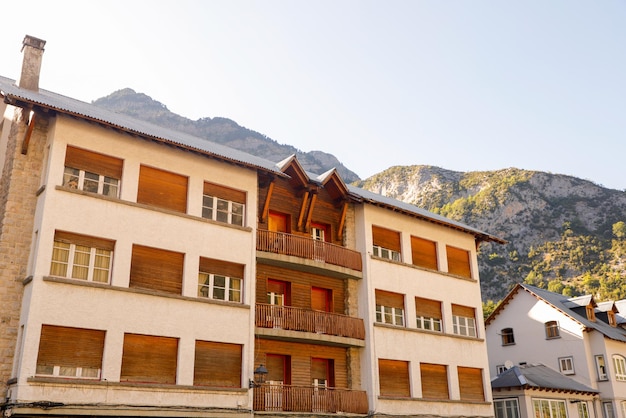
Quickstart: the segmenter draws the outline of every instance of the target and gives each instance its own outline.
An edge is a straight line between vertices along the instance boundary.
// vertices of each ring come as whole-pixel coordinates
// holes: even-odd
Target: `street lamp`
[[[253,388],[261,386],[265,382],[268,371],[266,367],[262,364],[260,364],[254,371],[254,380],[249,380],[249,388]]]

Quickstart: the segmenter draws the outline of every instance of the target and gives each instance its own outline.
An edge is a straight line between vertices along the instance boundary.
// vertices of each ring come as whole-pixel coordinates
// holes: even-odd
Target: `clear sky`
[[[626,190],[626,2],[622,0],[509,0],[310,0],[102,1],[33,0],[4,2],[1,9],[0,76],[19,78],[21,43],[25,33],[46,40],[40,87],[88,102],[127,87],[150,96],[178,114],[193,119],[220,116],[304,151],[319,150],[331,153],[363,179],[394,165],[424,164],[460,171],[492,170],[513,167],[572,175],[615,189]]]

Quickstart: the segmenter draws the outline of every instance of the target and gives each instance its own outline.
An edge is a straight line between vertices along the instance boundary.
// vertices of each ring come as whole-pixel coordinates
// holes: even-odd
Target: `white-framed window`
[[[566,375],[570,375],[575,374],[573,359],[573,357],[569,356],[567,357],[561,357],[558,359],[559,363],[559,368],[561,373]]]
[[[234,302],[242,302],[242,279],[238,278],[234,278],[222,275],[200,272],[198,276],[198,296],[204,298],[215,299]]]
[[[595,359],[597,372],[598,380],[603,381],[608,380],[607,368],[606,367],[605,359],[603,355],[595,355]]]
[[[99,379],[101,371],[99,368],[79,367],[62,366],[58,365],[51,366],[47,365],[37,365],[36,372],[37,375],[71,378],[94,379]]]
[[[393,325],[404,326],[404,309],[397,307],[389,307],[380,305],[376,305],[376,321],[380,323],[391,324]]]
[[[459,335],[474,337],[477,337],[476,330],[476,323],[474,318],[461,316],[453,315],[453,333]]]
[[[621,405],[622,415],[624,417],[626,417],[626,401],[623,401],[619,404]]]
[[[519,411],[518,401],[515,397],[510,399],[503,399],[493,400],[494,404],[495,418],[520,418]]]
[[[534,415],[537,418],[567,418],[566,407],[565,400],[551,399],[533,399],[533,403]]]
[[[322,228],[316,227],[312,227],[311,230],[312,239],[318,241],[325,241],[325,230]]]
[[[243,226],[245,204],[235,202],[204,194],[203,198],[202,217],[216,221],[241,226]]]
[[[119,179],[114,178],[83,170],[70,167],[65,167],[63,182],[63,186],[71,188],[118,198],[119,183]]]
[[[495,366],[496,370],[496,375],[499,375],[506,371],[507,369],[505,365],[497,365]]]
[[[589,418],[589,413],[588,406],[586,401],[579,401],[578,404],[578,410],[579,418]]]
[[[545,329],[546,339],[550,339],[559,338],[560,336],[559,325],[557,321],[549,321],[544,324],[545,325]]]
[[[53,246],[53,252],[50,273],[49,275],[104,283],[109,283],[112,258],[112,251],[98,248],[55,240]]]
[[[397,251],[378,246],[373,246],[373,255],[382,258],[384,258],[395,261],[401,261],[401,254]]]
[[[602,407],[603,405],[603,412],[604,418],[615,418],[615,414],[614,410],[613,403],[609,401],[610,402],[603,402]]]
[[[417,324],[417,328],[421,329],[434,331],[441,332],[442,330],[442,322],[440,318],[434,318],[422,316],[417,316],[416,319]]]
[[[612,356],[613,362],[613,364],[615,372],[615,377],[617,381],[626,381],[626,360],[623,356],[619,355],[614,355]]]

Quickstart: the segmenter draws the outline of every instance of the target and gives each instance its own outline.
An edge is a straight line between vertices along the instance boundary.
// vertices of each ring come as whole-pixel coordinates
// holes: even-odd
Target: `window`
[[[420,369],[422,394],[422,398],[427,399],[449,399],[448,381],[447,374],[447,366],[436,364],[420,363]]]
[[[400,326],[404,326],[404,295],[380,290],[376,290],[376,322]]]
[[[559,369],[562,374],[569,375],[575,374],[574,368],[573,357],[569,356],[571,357],[562,357],[558,359],[559,363]]]
[[[73,147],[69,145],[66,150],[65,165],[65,169],[63,179],[63,186],[71,188],[118,198],[119,188],[119,183],[122,173],[123,160],[113,157]]]
[[[164,384],[176,384],[176,379],[178,343],[178,338],[173,338],[133,334],[125,334],[124,338],[120,382],[127,382],[151,383]]]
[[[141,165],[140,169],[138,186],[137,203],[149,205],[182,213],[186,213],[187,208],[188,178],[181,175]]]
[[[483,383],[482,370],[478,368],[462,367],[458,366],[457,369],[460,393],[460,399],[467,401],[483,401],[485,400]]]
[[[199,266],[200,270],[198,277],[198,296],[200,297],[235,302],[242,302],[242,286],[244,269],[244,265],[218,260],[201,257]]]
[[[415,297],[416,315],[416,328],[433,331],[442,332],[441,302],[423,298]]]
[[[587,319],[593,322],[597,321],[596,320],[595,313],[595,308],[591,304],[586,306],[586,313]]]
[[[330,237],[330,225],[318,223],[312,223],[311,228],[311,235],[313,240],[320,241],[329,241]]]
[[[605,359],[603,355],[596,355],[595,358],[597,372],[598,380],[602,381],[607,380],[608,380],[608,377],[606,369]]]
[[[495,418],[518,418],[520,417],[519,413],[518,400],[516,399],[499,399],[494,401]]]
[[[315,388],[322,389],[335,386],[334,377],[334,359],[315,358],[311,358],[311,380],[312,384]]]
[[[624,357],[620,355],[613,355],[612,358],[615,371],[615,376],[617,381],[626,381],[626,361]]]
[[[384,258],[395,261],[401,261],[401,246],[400,233],[398,232],[376,226],[372,226],[373,240],[373,255],[377,257]]]
[[[382,359],[378,359],[379,376],[380,396],[410,397],[409,362],[405,361]]]
[[[602,407],[603,405],[604,418],[615,418],[614,408],[612,402],[603,402]]]
[[[578,410],[579,418],[589,418],[589,413],[588,406],[586,401],[579,401],[578,404]]]
[[[454,334],[473,337],[477,337],[475,316],[475,312],[474,308],[458,305],[452,304],[453,326],[453,330]]]
[[[502,345],[511,345],[515,344],[513,328],[505,328],[501,330],[501,333]]]
[[[472,278],[471,272],[470,259],[470,255],[469,251],[449,246],[446,246],[447,259],[448,263],[448,273],[468,278]]]
[[[41,376],[54,376],[67,378],[100,379],[101,375],[101,368],[104,345],[105,331],[48,325],[42,325],[36,369],[36,375]]]
[[[245,192],[232,189],[211,183],[205,182],[204,185],[203,198],[202,217],[216,221],[240,226],[244,226],[244,217],[246,196]]]
[[[609,325],[613,326],[611,327],[615,327],[617,326],[617,322],[615,312],[614,312],[610,310],[608,311],[607,312],[607,316]]]
[[[496,375],[499,375],[507,370],[506,366],[504,365],[496,365]]]
[[[153,248],[134,244],[132,250],[130,277],[129,287],[132,288],[153,290],[172,294],[181,295],[182,291],[182,285],[184,254],[176,252]]]
[[[61,231],[55,231],[52,258],[50,270],[50,275],[68,278],[104,283],[109,283],[113,252],[115,242],[109,240]]]
[[[534,415],[537,418],[567,418],[565,400],[541,399],[533,399],[533,403]]]
[[[412,264],[418,266],[434,270],[438,270],[437,253],[437,249],[436,242],[412,236],[411,237]]]
[[[546,339],[560,338],[560,333],[559,326],[557,321],[549,321],[545,323],[545,329]]]
[[[242,346],[238,344],[234,344],[202,341],[196,341],[195,348],[194,375],[194,385],[199,386],[228,387],[241,388],[242,366]]]

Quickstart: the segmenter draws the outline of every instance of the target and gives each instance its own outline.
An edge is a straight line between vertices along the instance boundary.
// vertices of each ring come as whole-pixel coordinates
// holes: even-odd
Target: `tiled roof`
[[[532,364],[534,365],[513,366],[496,377],[491,382],[492,389],[505,388],[532,388],[548,390],[568,391],[570,392],[594,394],[599,392],[594,389],[576,381],[542,364]]]

